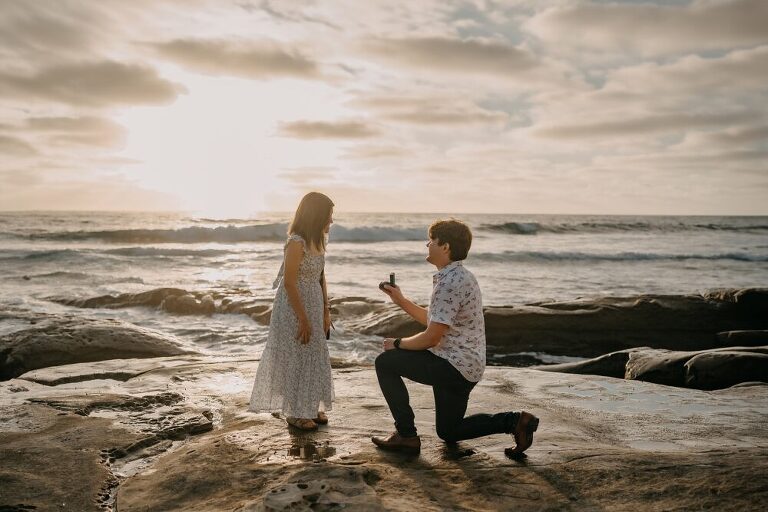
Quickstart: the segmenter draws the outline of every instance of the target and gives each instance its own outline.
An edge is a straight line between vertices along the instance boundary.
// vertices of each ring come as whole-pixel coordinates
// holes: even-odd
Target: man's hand
[[[385,338],[383,341],[383,351],[386,351],[395,349],[394,343],[394,339],[392,338]]]
[[[396,285],[384,284],[379,288],[387,295],[388,295],[394,304],[398,305],[402,304],[403,298],[404,298],[401,289]]]

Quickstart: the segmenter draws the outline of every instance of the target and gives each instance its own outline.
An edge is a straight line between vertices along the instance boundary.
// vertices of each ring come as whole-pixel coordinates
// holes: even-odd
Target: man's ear
[[[449,255],[450,255],[450,244],[447,242],[442,246],[445,252]]]

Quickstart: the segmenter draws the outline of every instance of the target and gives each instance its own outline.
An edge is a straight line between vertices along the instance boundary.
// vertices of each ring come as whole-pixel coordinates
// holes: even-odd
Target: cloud
[[[13,61],[14,57],[23,56],[36,59],[45,58],[49,52],[76,51],[85,51],[92,41],[91,32],[83,27],[94,20],[93,16],[87,11],[75,14],[62,5],[57,8],[51,5],[46,5],[42,2],[1,2],[0,7],[0,56]]]
[[[567,124],[552,126],[540,126],[532,130],[534,134],[543,137],[566,139],[576,138],[613,137],[620,137],[630,135],[651,135],[665,132],[718,127],[729,124],[747,122],[760,117],[758,113],[747,111],[742,112],[707,114],[691,114],[677,113],[665,115],[655,115],[605,121]]]
[[[736,0],[715,2],[710,0],[698,0],[686,5],[669,5],[620,3],[584,3],[553,7],[535,15],[524,24],[524,28],[530,33],[552,45],[555,52],[558,48],[587,49],[602,53],[630,52],[643,55],[667,54],[685,51],[700,51],[756,45],[768,42],[768,3],[763,0]]]
[[[174,61],[194,71],[214,75],[228,75],[256,79],[263,79],[281,77],[289,77],[311,79],[320,76],[317,64],[294,49],[285,48],[272,42],[241,42],[221,40],[179,39],[165,43],[152,44],[161,56]]]
[[[378,131],[365,123],[354,121],[328,122],[309,121],[298,121],[294,122],[287,122],[280,125],[279,132],[281,136],[303,139],[353,139],[368,138],[377,135]]]
[[[4,135],[0,135],[0,154],[19,157],[34,156],[39,152],[31,145],[25,141],[16,137]]]
[[[503,43],[478,40],[462,40],[442,37],[379,39],[363,45],[364,52],[371,56],[387,61],[393,64],[421,70],[443,72],[477,73],[508,76],[513,73],[532,70],[539,65],[537,58],[530,52]]]
[[[360,145],[347,148],[343,156],[347,159],[356,160],[378,159],[397,158],[402,158],[413,154],[413,150],[400,145]]]
[[[705,58],[695,55],[690,55],[666,64],[648,63],[620,68],[607,74],[603,93],[628,93],[638,95],[678,94],[680,95],[726,93],[729,97],[741,93],[765,91],[768,83],[768,45],[750,49],[733,51],[717,58]]]
[[[118,124],[108,119],[90,116],[82,117],[37,117],[29,118],[26,122],[26,129],[41,135],[48,136],[51,143],[63,145],[83,145],[109,148],[119,146],[125,139],[127,135],[126,130]]]
[[[694,134],[688,139],[686,139],[686,143],[692,143],[696,146],[703,147],[721,147],[746,146],[754,144],[764,144],[768,145],[768,126],[751,126],[710,133],[702,133]]]
[[[412,124],[445,126],[452,125],[487,124],[502,125],[509,120],[509,116],[506,112],[488,110],[481,107],[465,98],[429,95],[424,94],[420,96],[387,96],[365,97],[352,101],[350,105],[372,111],[383,118],[388,120]]]
[[[178,94],[185,91],[184,87],[161,78],[153,68],[145,65],[127,64],[111,61],[100,61],[87,63],[65,64],[45,68],[30,75],[20,75],[0,72],[0,91],[3,95],[25,100],[44,100],[82,107],[106,107],[122,105],[151,104],[166,104],[172,102]]]

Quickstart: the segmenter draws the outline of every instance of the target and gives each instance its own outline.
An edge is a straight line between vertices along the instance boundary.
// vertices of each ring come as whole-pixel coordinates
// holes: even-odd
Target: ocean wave
[[[592,234],[630,232],[672,232],[695,231],[722,231],[745,232],[759,232],[768,231],[768,225],[760,224],[749,224],[745,225],[721,223],[705,223],[695,224],[679,222],[675,223],[636,221],[638,222],[585,222],[563,223],[515,222],[508,222],[496,224],[483,224],[479,226],[480,230],[504,233],[514,235],[535,235],[539,233],[570,234],[588,233]]]
[[[768,255],[740,253],[736,252],[712,254],[675,254],[630,252],[608,253],[562,252],[527,251],[506,251],[499,253],[479,253],[470,255],[471,261],[482,261],[505,262],[515,261],[519,262],[554,261],[558,262],[571,261],[657,261],[706,260],[710,261],[721,260],[727,260],[749,262],[768,262]]]
[[[28,281],[49,280],[60,281],[64,280],[85,281],[92,283],[99,283],[110,284],[123,283],[144,284],[144,280],[140,277],[128,276],[123,277],[115,276],[109,276],[97,275],[81,272],[59,271],[35,274],[29,274],[4,277],[5,280],[21,280]]]
[[[62,241],[73,241],[96,240],[112,243],[204,243],[209,242],[230,243],[260,241],[280,241],[286,238],[287,225],[280,223],[271,224],[244,226],[188,227],[173,229],[140,229],[52,232],[29,235],[29,238]]]
[[[212,257],[231,254],[231,251],[214,249],[202,249],[198,250],[188,249],[174,249],[150,247],[125,247],[127,248],[112,249],[101,251],[106,254],[125,256],[145,256],[149,257],[168,256],[183,256],[206,257]]]
[[[394,241],[414,241],[423,240],[427,237],[424,228],[400,228],[377,226],[347,228],[340,225],[334,225],[330,233],[330,240],[341,242],[371,242]]]
[[[175,229],[134,229],[91,231],[74,231],[35,233],[27,235],[28,239],[58,241],[80,241],[95,240],[111,243],[225,243],[271,241],[284,241],[287,236],[287,224],[281,223],[243,226],[232,225],[211,227],[194,226]],[[420,241],[426,237],[423,228],[400,228],[381,226],[355,227],[350,228],[335,224],[330,233],[330,240],[341,242]]]

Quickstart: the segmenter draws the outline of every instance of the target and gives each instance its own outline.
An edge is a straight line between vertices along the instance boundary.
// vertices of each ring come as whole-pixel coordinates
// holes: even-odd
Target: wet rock
[[[761,347],[733,347],[713,349],[705,351],[671,351],[644,347],[617,352],[586,361],[533,367],[539,370],[566,373],[600,375],[681,387],[696,387],[702,389],[718,389],[746,381],[768,379],[765,375],[768,370],[759,364],[763,356],[768,356],[768,346]],[[709,354],[713,357],[700,360],[702,367],[700,376],[694,376],[688,365],[695,358]],[[741,362],[731,362],[735,354],[741,354],[746,358]],[[715,369],[714,361],[720,361],[723,366],[722,370]],[[752,355],[759,356],[753,360]]]
[[[738,331],[727,331],[718,333],[717,337],[719,344],[726,347],[735,346],[764,346],[768,345],[768,330],[742,330]]]
[[[625,379],[638,380],[672,386],[684,387],[686,383],[684,364],[692,357],[696,356],[696,352],[689,352],[646,349],[630,351],[625,370]]]
[[[722,290],[700,295],[681,296],[649,295],[619,298],[613,297],[565,302],[539,303],[522,306],[499,308],[495,307],[485,308],[486,331],[489,344],[517,352],[533,351],[561,355],[584,356],[590,357],[640,346],[673,350],[704,350],[721,346],[716,334],[728,330],[768,329],[768,316],[764,307],[768,302],[768,289],[744,289],[740,290]]]
[[[595,358],[584,361],[547,365],[534,366],[534,368],[540,370],[545,371],[566,373],[598,375],[617,378],[624,378],[626,371],[626,365],[630,355],[635,349],[630,350],[618,351]]]
[[[160,288],[138,293],[130,293],[114,295],[107,295],[82,299],[78,298],[74,299],[54,297],[48,298],[53,302],[70,306],[82,308],[111,308],[111,309],[141,306],[152,307],[159,307],[162,302],[169,297],[173,297],[185,295],[189,292],[182,289],[172,288]]]
[[[0,337],[0,380],[7,380],[18,376],[30,370],[74,363],[124,358],[143,358],[196,353],[185,348],[182,343],[173,337],[116,320],[98,320],[79,318],[46,319],[46,325],[30,329],[25,329]]]
[[[722,351],[713,351],[696,355],[685,363],[685,379],[686,385],[693,388],[709,390],[723,388],[744,382],[755,381],[768,382],[768,354],[749,352],[735,352],[724,350]]]

